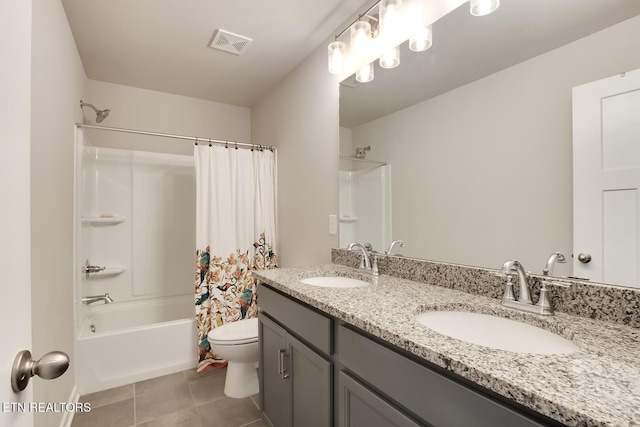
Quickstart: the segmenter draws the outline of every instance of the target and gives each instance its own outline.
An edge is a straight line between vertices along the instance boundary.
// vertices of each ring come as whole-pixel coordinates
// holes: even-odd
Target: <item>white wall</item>
[[[338,183],[339,131],[338,108],[339,94],[337,77],[327,72],[326,44],[324,42],[279,85],[256,105],[252,109],[252,132],[253,142],[275,145],[278,149],[278,213],[279,259],[281,267],[330,262],[330,248],[338,246],[338,236],[328,234],[328,214],[338,214]]]
[[[73,209],[73,171],[74,123],[82,119],[77,102],[82,96],[86,78],[60,1],[42,0],[33,0],[33,9],[31,149],[31,250],[33,341],[33,354],[37,358],[52,350],[63,350],[73,358],[74,347],[72,269],[73,237],[72,217]],[[42,402],[68,401],[75,382],[73,367],[61,377],[52,381],[34,380],[34,400]],[[57,425],[62,415],[58,412],[35,415],[36,425],[47,426]]]
[[[406,240],[407,245],[402,251],[429,259],[498,268],[505,259],[516,257],[529,269],[540,272],[550,254],[556,250],[572,254],[572,124],[571,87],[640,67],[640,16],[621,24],[414,106],[353,129],[353,145],[371,145],[377,159],[393,164],[393,238]],[[558,266],[556,272],[562,274],[571,268],[570,263]]]
[[[30,182],[29,152],[30,148],[30,120],[31,30],[32,2],[23,0],[0,1],[0,50],[3,62],[0,68],[0,207],[0,285],[2,292],[0,303],[0,331],[3,341],[0,347],[0,402],[33,402],[33,388],[30,384],[22,393],[14,393],[9,380],[14,359],[19,351],[31,348],[30,274],[30,260],[28,255],[30,250],[30,202],[28,197]],[[0,426],[29,427],[34,423],[32,413],[0,412]]]
[[[83,101],[92,104],[100,110],[111,109],[111,114],[99,125],[181,135],[244,142],[251,142],[251,110],[248,108],[177,95],[92,80],[89,80],[87,95]],[[169,152],[177,154],[193,154],[193,141],[152,137],[145,138],[101,131],[87,131],[92,143],[117,148],[133,148],[143,150]],[[96,114],[86,106],[84,110],[85,123],[95,124]]]

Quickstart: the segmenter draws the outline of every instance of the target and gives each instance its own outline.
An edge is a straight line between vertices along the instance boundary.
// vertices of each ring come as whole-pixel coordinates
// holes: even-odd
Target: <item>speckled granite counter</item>
[[[549,417],[571,426],[640,426],[640,329],[558,313],[550,318],[500,307],[499,300],[385,275],[374,278],[361,274],[355,269],[334,264],[304,268],[278,269],[254,273],[258,279],[278,290],[447,370]],[[532,324],[562,335],[580,347],[580,352],[560,355],[543,355],[521,354],[492,349],[453,339],[430,330],[415,321],[414,316],[426,310],[455,309],[496,315]],[[354,277],[370,282],[370,286],[340,289],[319,287],[303,284],[298,280],[316,276],[341,276]]]

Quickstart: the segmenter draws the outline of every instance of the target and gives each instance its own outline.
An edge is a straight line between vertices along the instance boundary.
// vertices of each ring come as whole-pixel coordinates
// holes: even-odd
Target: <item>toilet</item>
[[[259,387],[257,371],[259,355],[258,338],[258,318],[251,318],[228,323],[213,329],[208,333],[208,339],[213,353],[228,361],[224,390],[226,396],[234,398],[244,398],[258,393]]]

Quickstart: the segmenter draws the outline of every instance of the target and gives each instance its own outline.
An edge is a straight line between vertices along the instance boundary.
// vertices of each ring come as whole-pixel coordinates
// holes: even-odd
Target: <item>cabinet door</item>
[[[261,411],[268,422],[275,427],[289,427],[289,398],[288,381],[281,372],[283,354],[286,350],[286,331],[261,313],[259,317],[260,324],[259,329],[260,357],[259,369],[260,379],[260,393]]]
[[[289,334],[287,337],[290,372],[292,408],[292,427],[330,427],[332,418],[331,404],[332,398],[331,363]]]
[[[421,426],[412,420],[396,408],[379,397],[361,384],[344,373],[340,371],[339,378],[339,427],[419,427]]]

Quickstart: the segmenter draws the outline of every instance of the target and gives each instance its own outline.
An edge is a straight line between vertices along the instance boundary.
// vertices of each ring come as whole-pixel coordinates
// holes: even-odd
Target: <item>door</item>
[[[594,281],[639,287],[640,273],[639,247],[640,241],[640,152],[640,69],[573,88],[573,117],[574,253],[574,276],[588,278]]]
[[[332,372],[330,362],[322,357],[303,343],[291,335],[287,335],[289,366],[290,366],[292,427],[330,427],[332,419],[331,404],[332,395],[331,390],[331,378]]]
[[[272,427],[287,427],[289,420],[289,396],[287,374],[283,372],[284,359],[284,353],[286,349],[286,331],[263,314],[259,313],[259,321],[260,361],[259,365],[261,410]]]
[[[0,69],[0,144],[0,331],[2,338],[0,350],[0,426],[28,427],[33,425],[33,413],[12,410],[12,403],[33,401],[32,386],[19,393],[13,393],[10,382],[10,373],[15,357],[20,350],[31,349],[31,315],[30,250],[30,139],[31,19],[31,1],[10,0],[0,2],[0,50],[3,54],[3,65]]]
[[[339,392],[340,396],[339,405],[339,427],[367,427],[371,426],[382,427],[419,427],[419,425],[390,404],[376,395],[370,390],[343,372],[339,372]]]

